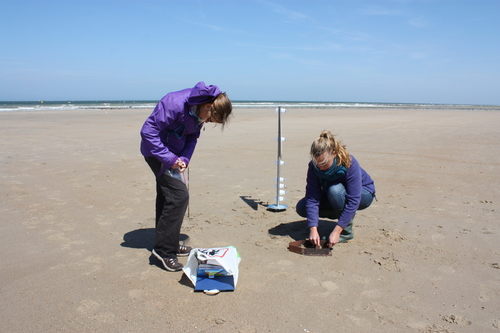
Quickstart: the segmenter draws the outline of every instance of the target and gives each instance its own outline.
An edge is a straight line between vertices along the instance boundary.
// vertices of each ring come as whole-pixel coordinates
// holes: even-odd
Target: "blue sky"
[[[378,1],[334,0],[261,0],[184,0],[94,1],[0,0],[0,100],[157,100],[170,91],[191,87],[199,81],[217,85],[234,100],[268,100],[480,104],[500,104],[500,0],[440,1],[382,0]]]

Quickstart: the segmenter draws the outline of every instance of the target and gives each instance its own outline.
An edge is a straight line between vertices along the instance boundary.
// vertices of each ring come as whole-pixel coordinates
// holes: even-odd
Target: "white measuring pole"
[[[269,205],[268,209],[272,211],[282,211],[286,210],[289,206],[279,203],[285,199],[282,195],[286,194],[286,191],[283,189],[286,188],[284,183],[285,179],[281,177],[281,165],[284,165],[285,163],[282,159],[282,142],[286,140],[286,138],[282,137],[281,114],[282,113],[286,112],[286,109],[282,109],[280,106],[276,110],[278,114],[278,135],[277,139],[278,143],[278,152],[276,164],[277,164],[276,190],[276,195],[275,200],[276,204]]]

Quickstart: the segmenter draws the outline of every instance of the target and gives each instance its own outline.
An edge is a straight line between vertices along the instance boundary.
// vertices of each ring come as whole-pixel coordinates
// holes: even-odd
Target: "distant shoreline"
[[[381,109],[385,108],[396,109],[431,109],[454,110],[469,110],[500,111],[500,106],[496,105],[444,104],[422,103],[380,103],[358,102],[321,102],[299,101],[240,101],[237,100],[233,101],[233,108],[275,108],[280,107],[292,109],[350,109],[354,108],[369,109]],[[96,109],[100,110],[127,109],[153,109],[156,105],[158,101],[143,100],[113,101],[97,100],[95,101],[0,101],[0,112],[33,111],[45,111],[58,110],[62,111]]]

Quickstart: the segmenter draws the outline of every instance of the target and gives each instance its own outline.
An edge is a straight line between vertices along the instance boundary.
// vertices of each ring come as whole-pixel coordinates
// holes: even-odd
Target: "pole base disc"
[[[281,211],[285,211],[288,207],[287,205],[277,204],[273,204],[268,206],[268,210],[274,211],[277,212]]]

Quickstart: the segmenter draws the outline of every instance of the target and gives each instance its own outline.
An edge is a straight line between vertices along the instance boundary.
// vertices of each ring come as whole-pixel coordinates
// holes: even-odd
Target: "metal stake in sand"
[[[189,180],[188,182],[189,176],[189,166],[187,169],[187,179],[185,179],[185,182],[187,186],[188,191],[189,193]],[[189,200],[188,202],[187,213],[188,218],[190,218],[190,209]]]
[[[278,211],[284,211],[289,207],[279,203],[285,199],[282,195],[287,192],[283,189],[287,187],[282,183],[286,180],[281,177],[280,168],[286,163],[282,159],[282,142],[286,140],[282,135],[281,130],[281,114],[287,111],[279,106],[276,110],[278,114],[278,139],[277,137],[278,145],[278,158],[276,162],[277,166],[276,189],[276,196],[275,198],[276,204],[269,205],[268,208],[269,210],[277,212]]]

